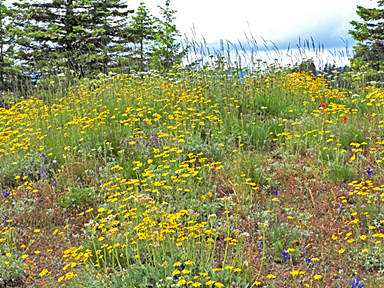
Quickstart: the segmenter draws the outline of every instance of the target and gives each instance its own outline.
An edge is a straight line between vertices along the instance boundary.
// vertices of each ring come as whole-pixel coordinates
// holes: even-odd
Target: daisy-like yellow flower
[[[172,274],[172,275],[176,275],[180,274],[180,271],[179,270],[175,270]]]
[[[212,270],[216,272],[217,271],[222,271],[224,269],[220,268],[215,268]]]
[[[317,280],[319,280],[323,277],[320,275],[314,275],[314,279]]]
[[[41,276],[41,277],[47,274],[49,275],[50,273],[47,269],[43,269],[40,273],[39,276]]]
[[[342,248],[338,251],[339,253],[340,254],[341,254],[345,252],[346,251]]]
[[[270,274],[266,276],[266,278],[271,279],[277,278],[276,277],[276,276],[272,274]]]

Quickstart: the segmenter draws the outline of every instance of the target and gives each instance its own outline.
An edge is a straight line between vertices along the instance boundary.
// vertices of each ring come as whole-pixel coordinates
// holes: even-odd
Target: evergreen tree
[[[133,66],[132,68],[142,71],[150,66],[149,60],[151,54],[148,50],[148,46],[155,40],[154,35],[157,30],[156,22],[154,18],[150,13],[143,2],[141,2],[140,5],[136,11],[136,15],[132,17],[129,27],[135,45],[139,45],[135,49],[133,53],[132,60],[134,60]]]
[[[155,18],[158,24],[157,33],[153,36],[155,37],[155,41],[151,48],[151,64],[152,68],[161,71],[168,71],[173,65],[177,64],[181,64],[183,57],[187,54],[189,47],[187,47],[181,51],[179,51],[180,47],[180,43],[176,43],[176,36],[181,36],[179,31],[174,23],[175,17],[172,15],[178,12],[174,10],[170,10],[169,6],[170,4],[170,0],[166,0],[165,8],[158,6],[162,19]]]
[[[72,73],[81,77],[107,71],[108,67],[116,65],[115,61],[117,57],[128,50],[125,44],[132,40],[127,29],[127,17],[134,10],[124,10],[128,7],[118,0],[49,0],[45,3],[32,2],[24,0],[20,0],[7,12],[13,24],[8,26],[9,31],[15,36],[15,41],[18,47],[15,54],[15,58],[26,67],[28,76],[37,79],[43,76],[48,76],[53,74],[64,73],[68,76]]]
[[[378,3],[378,8],[365,8],[361,6],[357,6],[357,13],[364,22],[351,21],[350,24],[354,26],[354,30],[349,30],[348,32],[354,39],[358,41],[357,45],[353,47],[356,53],[355,57],[350,59],[352,68],[356,70],[366,71],[370,81],[375,78],[376,72],[384,69],[384,9],[379,7],[384,7],[384,0],[380,0]]]
[[[12,80],[15,76],[15,72],[12,68],[14,64],[11,59],[14,52],[14,42],[12,36],[6,28],[6,23],[7,19],[6,15],[7,11],[7,7],[0,0],[0,91],[5,91],[11,89]]]

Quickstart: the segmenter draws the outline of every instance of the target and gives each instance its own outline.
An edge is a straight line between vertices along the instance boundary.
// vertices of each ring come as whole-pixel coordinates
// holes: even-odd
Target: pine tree
[[[351,21],[350,24],[353,25],[354,29],[347,32],[352,36],[352,38],[358,41],[357,45],[353,47],[356,53],[355,57],[350,59],[352,68],[361,71],[366,71],[369,79],[370,80],[374,79],[377,74],[377,71],[384,69],[384,9],[379,7],[384,7],[384,0],[380,0],[378,3],[378,8],[365,8],[361,6],[357,6],[357,13],[364,22]]]
[[[14,7],[9,10],[8,14],[12,21],[12,25],[8,26],[9,31],[15,36],[15,41],[18,47],[15,58],[27,68],[26,74],[36,79],[54,74],[64,73],[68,76],[72,74],[82,77],[100,72],[106,72],[109,66],[116,66],[116,58],[129,50],[125,44],[132,40],[127,29],[127,17],[134,10],[125,10],[127,5],[121,4],[119,0],[50,0],[45,3],[32,2],[24,0],[19,0],[19,2],[13,3]]]
[[[158,18],[155,18],[158,24],[157,33],[153,36],[155,37],[155,41],[151,48],[151,62],[152,68],[161,71],[168,71],[173,65],[177,64],[181,64],[183,57],[187,54],[189,47],[187,47],[180,52],[180,43],[176,43],[176,36],[181,36],[179,31],[174,23],[175,17],[172,15],[178,12],[174,10],[170,10],[169,6],[170,4],[170,0],[166,0],[165,8],[158,6],[162,19]]]
[[[11,59],[14,52],[14,42],[6,26],[7,19],[6,15],[7,11],[7,7],[0,1],[0,91],[4,91],[11,90],[12,80],[15,76],[15,72],[12,68],[14,64]]]
[[[152,44],[155,39],[154,36],[157,30],[156,22],[154,18],[146,7],[144,2],[140,2],[139,6],[129,25],[134,44],[139,46],[135,48],[133,54],[131,58],[136,63],[133,63],[132,68],[141,71],[145,68],[149,68],[150,64],[149,61],[151,53],[148,50],[148,46]]]

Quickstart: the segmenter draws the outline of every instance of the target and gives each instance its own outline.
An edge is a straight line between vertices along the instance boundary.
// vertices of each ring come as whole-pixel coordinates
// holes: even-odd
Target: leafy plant
[[[5,287],[14,287],[18,285],[23,285],[24,282],[28,274],[27,270],[23,267],[25,267],[24,259],[22,259],[20,254],[15,251],[12,251],[1,243],[0,244],[0,286]]]
[[[64,208],[68,211],[81,210],[79,211],[85,210],[92,207],[95,207],[102,196],[99,191],[93,188],[68,188],[68,192],[65,192],[65,194],[60,196],[57,201],[57,206]]]

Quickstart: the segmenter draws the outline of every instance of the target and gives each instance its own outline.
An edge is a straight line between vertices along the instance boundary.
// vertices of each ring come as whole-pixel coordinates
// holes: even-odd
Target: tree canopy
[[[162,68],[169,69],[173,65],[181,62],[181,58],[186,51],[179,52],[179,44],[174,43],[179,32],[173,22],[175,11],[169,9],[170,0],[166,0],[166,9],[160,7],[162,19],[153,17],[142,2],[136,11],[128,9],[128,5],[121,0],[45,0],[44,2],[36,0],[17,0],[10,8],[1,5],[0,27],[1,31],[0,46],[0,83],[3,83],[4,75],[9,74],[7,79],[22,79],[28,81],[34,85],[42,79],[47,79],[54,75],[61,75],[78,78],[91,76],[92,77],[101,72],[106,73],[110,71],[114,72],[129,69],[143,70],[153,68],[158,69]],[[10,77],[10,71],[19,76]],[[3,21],[7,17],[7,22]]]
[[[112,62],[115,51],[124,51],[123,43],[129,41],[125,19],[133,10],[120,11],[127,8],[126,4],[121,4],[119,0],[55,0],[45,3],[39,3],[20,0],[7,12],[12,22],[8,25],[8,29],[15,37],[15,42],[18,47],[13,57],[30,68],[36,77],[55,72],[64,72],[61,67],[65,67],[73,72],[81,76],[91,71],[105,72],[108,66]]]
[[[135,69],[142,71],[150,66],[149,60],[151,56],[149,49],[149,47],[155,39],[155,34],[158,33],[157,28],[158,30],[157,24],[155,18],[151,15],[149,10],[146,7],[144,2],[140,2],[140,4],[135,14],[131,19],[129,27],[132,34],[133,40],[134,45],[138,45],[136,46],[133,52],[133,62],[131,66]]]
[[[357,6],[357,13],[363,21],[359,22],[354,20],[349,23],[355,28],[347,32],[352,36],[352,38],[358,41],[357,45],[353,47],[356,53],[354,58],[350,59],[352,68],[367,71],[369,76],[373,77],[376,72],[384,69],[384,7],[384,0],[378,1],[378,8],[365,8],[361,6]]]
[[[155,43],[151,46],[152,56],[152,68],[159,70],[169,70],[172,66],[176,64],[180,64],[182,59],[188,51],[189,47],[187,47],[180,51],[180,43],[176,43],[176,36],[180,36],[179,31],[174,23],[176,10],[170,10],[170,0],[166,0],[165,8],[158,6],[162,19],[155,18],[159,24],[157,33],[155,35]]]
[[[7,15],[8,11],[7,7],[0,1],[0,90],[4,90],[11,89],[11,83],[10,79],[14,77],[16,73],[17,69],[15,69],[14,64],[12,60],[12,56],[14,55],[14,51],[15,45],[13,35],[9,31],[6,26]]]

